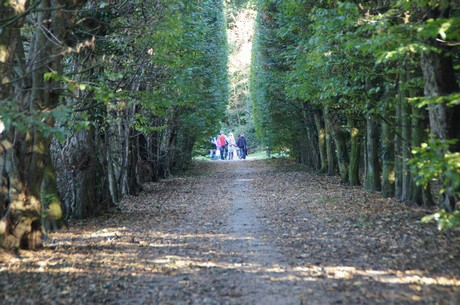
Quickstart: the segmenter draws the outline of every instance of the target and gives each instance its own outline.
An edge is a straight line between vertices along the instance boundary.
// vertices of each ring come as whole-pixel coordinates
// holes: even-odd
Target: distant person
[[[211,146],[210,153],[210,158],[211,160],[215,160],[216,158],[216,153],[217,147],[216,140],[217,142],[216,138],[214,138],[210,137],[210,142]]]
[[[220,159],[220,155],[222,154],[220,154],[221,146],[220,137],[218,136],[214,139],[216,139],[216,159]]]
[[[241,151],[239,147],[240,137],[241,139],[241,134],[238,134],[238,138],[236,139],[236,143],[237,153],[240,160],[241,158]]]
[[[221,160],[223,160],[225,159],[225,155],[226,137],[225,135],[222,131],[220,135],[218,138],[218,145],[219,147]]]
[[[225,139],[224,154],[224,159],[227,159],[228,158],[229,150],[229,145],[228,138],[226,135]]]
[[[234,137],[233,133],[230,133],[228,137],[228,158],[229,160],[233,160],[234,156],[238,155],[237,154],[237,150],[236,141]]]
[[[238,148],[239,146],[240,154],[240,158],[242,159],[246,159],[247,151],[247,141],[243,132],[238,138],[237,143]]]

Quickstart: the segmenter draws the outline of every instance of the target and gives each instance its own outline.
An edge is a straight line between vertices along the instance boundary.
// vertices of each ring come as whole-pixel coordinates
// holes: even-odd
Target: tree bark
[[[334,146],[332,132],[332,124],[331,124],[328,111],[329,111],[327,106],[324,106],[323,114],[324,114],[325,131],[326,151],[328,163],[327,171],[327,175],[332,176],[336,175],[336,160],[334,152]]]
[[[52,162],[51,155],[48,154],[46,157],[47,159],[44,176],[41,189],[41,198],[43,211],[42,215],[43,225],[46,232],[55,231],[61,228],[64,224],[62,206],[57,186],[57,182],[56,173]]]
[[[315,170],[319,170],[321,166],[320,162],[321,162],[318,145],[319,147],[317,132],[313,114],[305,107],[305,103],[302,103],[303,124],[305,131],[305,140],[301,142],[301,151],[304,156],[304,164]]]
[[[420,147],[421,143],[427,140],[428,135],[425,131],[428,127],[429,124],[428,119],[428,113],[426,108],[419,108],[418,105],[411,105],[411,127],[410,136],[411,134],[410,145],[411,149],[415,147]],[[422,206],[429,207],[433,205],[431,193],[430,184],[424,188],[423,185],[417,185],[416,180],[416,173],[411,172],[410,187],[408,200],[413,203]],[[417,82],[410,81],[421,76],[422,72],[418,66],[411,65],[409,69],[405,69],[411,85],[408,88],[408,93],[409,97],[415,97],[422,96],[423,92],[423,87],[417,85]],[[409,151],[409,157],[413,158],[411,151]]]
[[[349,158],[346,144],[345,133],[341,125],[341,121],[337,114],[333,115],[327,109],[326,115],[331,117],[329,119],[332,124],[332,129],[331,129],[334,142],[335,143],[337,159],[339,168],[339,172],[341,179],[341,183],[349,183],[348,169],[349,165]]]
[[[105,158],[107,166],[108,187],[110,192],[111,202],[115,204],[119,203],[120,199],[120,195],[119,186],[117,182],[116,175],[116,165],[115,167],[116,159],[116,154],[115,141],[115,137],[110,134],[112,133],[106,131],[104,138],[106,141],[105,145],[106,147],[105,152],[107,157]],[[113,125],[108,129],[113,131]]]
[[[128,179],[129,191],[130,195],[134,195],[136,196],[142,191],[142,187],[139,182],[138,169],[138,164],[140,159],[139,150],[139,141],[138,143],[139,135],[134,134],[137,132],[132,128],[130,130],[131,134],[128,140],[129,140],[130,150],[129,148],[128,171]]]
[[[428,137],[424,131],[427,126],[427,114],[425,109],[421,109],[416,106],[412,106],[412,130],[411,147],[420,147],[421,143]],[[409,197],[409,201],[418,205],[428,207],[433,206],[434,202],[432,201],[431,190],[429,185],[425,188],[421,185],[417,185],[414,176],[412,176],[411,185],[411,189]]]
[[[425,81],[424,95],[428,97],[435,97],[444,96],[456,92],[459,90],[454,71],[452,58],[446,54],[431,53],[425,54],[422,58],[422,69]],[[429,105],[430,132],[440,139],[460,139],[460,105],[453,106],[449,106],[444,103],[433,105]],[[460,142],[458,142],[449,149],[456,152],[460,150]]]
[[[12,186],[11,179],[14,179],[15,173],[14,155],[13,151],[14,135],[14,131],[7,129],[2,120],[5,118],[0,118],[1,127],[6,129],[0,132],[0,152],[1,156],[0,160],[1,176],[0,217],[0,247],[7,248],[18,248],[22,237],[25,233],[24,230],[30,230],[30,222],[26,218],[25,223],[21,218],[21,213],[15,213],[11,210],[12,198]],[[17,1],[16,7],[10,6],[10,1],[0,0],[0,20],[6,20],[10,22],[9,26],[6,22],[1,29],[0,34],[0,106],[11,111],[17,111],[11,105],[11,101],[14,97],[13,76],[14,57],[20,36],[19,28],[23,27],[24,18],[20,18],[19,12],[24,12],[27,6],[26,1]],[[14,225],[20,223],[20,227]],[[19,238],[14,234],[19,234]]]
[[[402,195],[402,179],[403,175],[402,166],[403,162],[402,161],[402,138],[401,140],[402,129],[401,102],[399,99],[396,103],[395,127],[394,145],[395,165],[394,164],[395,172],[395,194],[394,194],[397,199],[401,199]]]
[[[69,139],[62,153],[64,160],[67,160],[66,170],[69,171],[69,180],[63,182],[69,189],[66,193],[71,196],[66,201],[67,210],[70,212],[68,217],[80,219],[97,214],[97,197],[96,190],[97,182],[96,178],[97,174],[97,150],[94,135],[95,131],[93,127],[88,130],[82,130],[76,133],[73,137]]]
[[[433,97],[444,96],[458,91],[458,85],[456,79],[452,58],[445,53],[431,53],[423,55],[421,64],[425,82],[424,94],[428,97]],[[442,140],[455,139],[458,141],[449,147],[450,152],[460,152],[460,105],[450,106],[443,103],[428,106],[430,126],[430,132],[437,138]],[[457,209],[457,194],[445,192],[442,197],[441,207],[445,208],[448,212]],[[446,152],[438,152],[443,155]]]
[[[16,50],[20,36],[19,28],[21,28],[24,22],[24,18],[21,18],[18,12],[25,11],[26,9],[26,1],[17,1],[16,8],[12,6],[9,0],[0,0],[0,20],[5,20],[10,23],[10,25],[4,24],[1,29],[0,34],[0,101],[3,105],[1,106],[7,106],[7,100],[11,99],[12,95],[12,84],[13,78],[12,74],[14,63],[14,57],[16,53]]]
[[[320,111],[315,111],[314,114],[314,118],[317,131],[318,141],[318,146],[320,158],[321,165],[320,168],[320,172],[322,173],[326,173],[328,169],[327,149],[326,146],[326,131],[323,120],[322,121],[322,116]]]
[[[365,178],[365,189],[373,192],[380,191],[381,187],[380,167],[378,153],[378,123],[375,118],[375,117],[371,115],[367,115],[366,120],[366,155]]]
[[[402,151],[401,150],[402,158],[402,191],[400,199],[404,201],[408,201],[410,197],[411,188],[412,184],[412,180],[410,168],[408,163],[411,157],[411,137],[412,123],[410,107],[407,102],[406,97],[408,97],[406,90],[402,90],[404,91],[401,97],[401,120],[402,124],[401,129],[402,135],[401,133],[402,141],[401,145]],[[401,86],[406,86],[406,77],[404,77],[404,82]],[[401,72],[404,74],[407,72],[405,70]]]
[[[347,117],[348,125],[350,132],[350,142],[351,146],[350,153],[349,178],[349,184],[353,186],[360,185],[359,175],[360,149],[360,134],[356,118],[351,113]]]
[[[459,87],[454,67],[451,49],[434,38],[427,42],[436,48],[438,52],[428,51],[422,54],[421,64],[424,80],[424,95],[427,97],[439,97],[448,95],[459,91]],[[452,152],[460,152],[460,105],[449,106],[445,102],[428,105],[430,127],[430,131],[437,139],[444,140],[453,139],[458,140],[453,144],[448,148]],[[458,196],[459,190],[453,190],[450,192],[445,192],[442,197],[441,207],[445,208],[448,212],[457,209]],[[452,3],[450,7],[436,8],[427,7],[425,11],[427,19],[450,18],[449,13],[455,9]],[[439,154],[444,154],[444,151],[440,151]]]
[[[394,123],[392,123],[391,115],[388,114],[388,110],[383,110],[384,114],[385,120],[382,124],[381,143],[382,174],[382,188],[381,192],[383,197],[388,198],[394,196],[395,174],[395,166],[394,141],[395,137],[394,128]]]

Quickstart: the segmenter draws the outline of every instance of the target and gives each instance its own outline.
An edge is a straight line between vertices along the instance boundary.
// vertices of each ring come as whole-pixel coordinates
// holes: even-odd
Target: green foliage
[[[362,115],[366,110],[366,102],[372,97],[380,94],[381,88],[377,86],[366,88],[370,76],[374,78],[379,76],[372,76],[373,67],[367,64],[371,59],[370,55],[360,53],[354,46],[365,40],[362,33],[356,32],[359,14],[357,5],[350,3],[339,3],[333,6],[325,2],[312,4],[311,1],[286,1],[280,2],[260,1],[254,50],[251,89],[251,97],[253,101],[256,126],[259,136],[264,139],[266,144],[272,147],[285,147],[294,152],[301,147],[294,148],[293,144],[301,140],[305,131],[305,119],[300,110],[313,111],[327,105],[333,110]]]
[[[454,212],[450,213],[443,210],[439,211],[439,212],[426,216],[422,218],[422,222],[429,222],[433,221],[437,222],[439,230],[443,230],[452,229],[460,226],[460,210],[455,210]]]
[[[0,104],[1,121],[3,124],[6,131],[13,129],[13,128],[24,133],[34,130],[41,133],[46,137],[55,137],[59,140],[63,140],[69,132],[62,126],[56,125],[50,126],[47,122],[54,121],[60,121],[64,122],[68,121],[71,116],[71,110],[65,107],[58,107],[54,109],[34,110],[32,109],[28,112],[18,112],[17,109],[16,103],[12,102],[8,104]]]
[[[170,145],[165,139],[172,134],[177,136],[176,148],[178,152],[190,149],[199,138],[206,138],[213,133],[223,118],[228,97],[226,20],[223,15],[223,0],[186,1],[180,0],[147,2],[138,0],[124,3],[121,7],[106,4],[92,10],[85,11],[87,20],[99,20],[101,24],[95,29],[88,24],[82,23],[81,33],[96,33],[103,36],[95,52],[102,52],[101,57],[109,58],[103,68],[90,79],[87,91],[88,101],[81,107],[89,110],[88,117],[103,129],[106,124],[118,122],[124,118],[129,126],[147,137],[154,136],[161,145]],[[161,147],[165,151],[172,151],[170,147]]]
[[[259,1],[256,23],[256,30],[253,48],[252,63],[250,81],[251,97],[253,104],[253,110],[254,122],[258,138],[262,141],[262,145],[272,147],[273,149],[290,147],[295,139],[300,126],[298,119],[292,120],[292,115],[299,115],[298,104],[290,101],[287,97],[285,90],[286,73],[289,68],[285,61],[285,55],[288,50],[286,42],[289,38],[280,36],[278,32],[279,26],[276,20],[282,20],[282,13],[277,5],[269,1]]]
[[[419,185],[423,185],[425,186],[434,180],[437,179],[442,182],[441,194],[447,193],[460,195],[460,152],[450,152],[449,147],[458,141],[454,139],[446,140],[431,138],[428,143],[424,143],[418,148],[413,148],[414,158],[409,162],[413,165],[413,170],[417,173],[416,180]]]
[[[460,105],[460,92],[456,92],[451,94],[442,96],[419,97],[410,98],[409,101],[416,104],[418,108],[422,108],[431,105],[443,104],[447,106],[448,107],[452,107],[456,105]]]
[[[414,158],[410,160],[413,173],[417,173],[416,178],[416,183],[425,187],[435,181],[441,182],[440,194],[460,198],[460,152],[450,152],[449,148],[458,141],[454,139],[446,140],[431,138],[428,143],[424,143],[419,147],[413,149]],[[423,221],[429,221],[434,220],[438,222],[438,227],[441,229],[451,228],[460,225],[460,214],[458,210],[451,213],[444,210],[424,218]]]
[[[54,108],[37,109],[31,108],[26,112],[22,112],[18,111],[19,107],[16,102],[12,102],[0,104],[1,120],[6,131],[14,129],[24,133],[34,130],[42,134],[46,137],[54,137],[62,142],[73,131],[87,128],[92,124],[86,114],[82,113],[76,113],[72,107],[61,104]],[[85,83],[77,83],[69,77],[64,75],[60,75],[54,71],[43,75],[44,79],[56,81],[61,83],[62,87],[72,94],[77,91],[91,90],[99,91],[102,89],[91,86]]]
[[[381,13],[360,20],[360,31],[365,31],[371,35],[371,39],[369,39],[356,46],[361,52],[373,52],[377,58],[377,63],[385,63],[392,61],[403,60],[406,56],[416,54],[432,51],[436,52],[447,46],[453,46],[457,45],[460,38],[460,18],[454,9],[451,17],[434,16],[440,12],[449,5],[451,5],[449,1],[396,1],[391,8]],[[431,43],[436,40],[437,44]]]

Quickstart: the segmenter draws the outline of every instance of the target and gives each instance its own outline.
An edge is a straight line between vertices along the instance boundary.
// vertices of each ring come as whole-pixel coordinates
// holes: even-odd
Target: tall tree
[[[448,96],[459,91],[459,87],[454,67],[453,54],[454,51],[448,41],[444,41],[447,35],[440,30],[441,40],[437,37],[430,37],[427,43],[431,48],[422,53],[421,65],[425,82],[424,93],[426,97],[439,97]],[[460,104],[449,105],[449,102],[441,102],[429,105],[430,131],[437,139],[444,140],[454,140],[456,141],[447,148],[452,152],[460,152],[460,108]],[[440,26],[446,21],[455,31],[455,25],[457,25],[456,32],[452,33],[455,38],[459,33],[458,26],[460,23],[458,20],[459,12],[453,1],[437,1],[430,7],[423,8],[426,18],[424,21],[431,22]],[[443,193],[443,197],[442,206],[449,211],[456,210],[459,198],[460,185],[456,185],[452,190]],[[445,153],[445,151],[441,151],[437,153]],[[444,176],[442,179],[450,179]],[[449,19],[452,14],[454,18]]]
[[[14,77],[10,79],[15,87],[15,92],[1,100],[3,107],[12,106],[3,118],[6,129],[5,140],[11,144],[11,149],[5,151],[3,181],[7,181],[8,196],[2,204],[8,206],[6,213],[0,221],[0,246],[7,248],[15,248],[22,247],[32,249],[41,247],[42,223],[42,208],[41,191],[45,170],[49,164],[51,133],[54,123],[53,112],[59,104],[60,83],[46,75],[62,73],[62,60],[69,48],[67,43],[78,8],[86,1],[43,1],[35,3],[2,1],[2,7],[6,7],[7,19],[2,25],[12,40],[3,42],[2,50],[10,50],[16,53],[3,56],[9,65],[13,55],[19,60]],[[33,31],[27,35],[18,34],[14,28],[19,25],[15,20],[26,22],[32,27]],[[22,115],[22,121],[10,116]],[[6,44],[17,44],[16,49]]]

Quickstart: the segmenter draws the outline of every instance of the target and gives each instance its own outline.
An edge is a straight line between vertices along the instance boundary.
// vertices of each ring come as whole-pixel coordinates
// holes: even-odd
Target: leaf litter
[[[460,231],[439,232],[434,224],[422,224],[419,220],[431,211],[367,193],[360,188],[341,185],[337,177],[318,175],[289,160],[263,160],[198,162],[190,172],[155,183],[146,184],[143,193],[136,197],[126,197],[120,205],[120,209],[92,219],[71,221],[70,229],[50,234],[43,249],[38,251],[20,251],[16,254],[0,250],[0,304],[300,304],[460,304]]]

